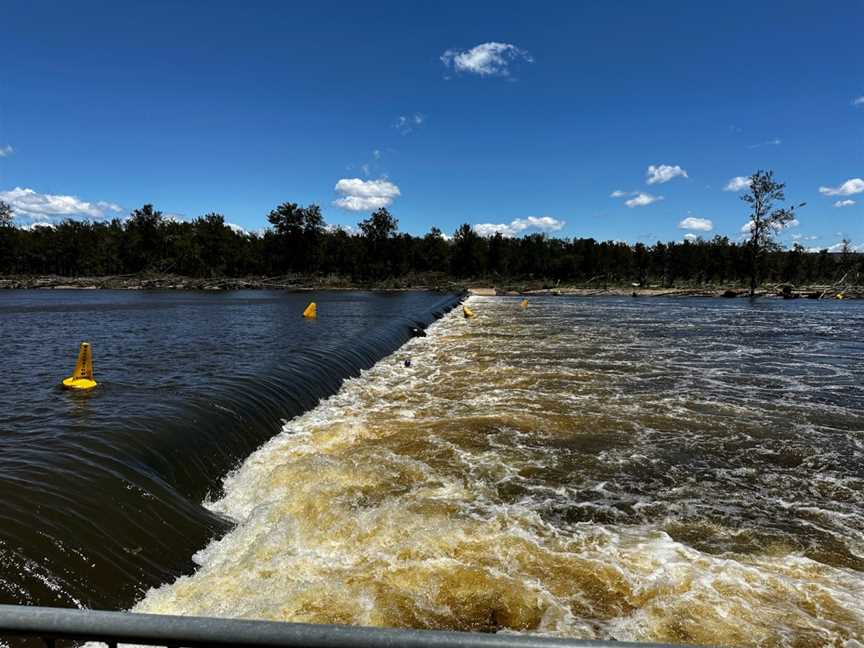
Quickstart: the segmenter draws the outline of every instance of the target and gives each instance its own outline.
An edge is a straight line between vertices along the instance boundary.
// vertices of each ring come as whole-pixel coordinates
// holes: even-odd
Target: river
[[[207,514],[174,554],[181,565],[138,582],[136,611],[385,626],[538,633],[560,636],[751,646],[856,646],[864,636],[864,303],[765,300],[584,298],[535,297],[524,311],[516,298],[469,298],[478,318],[466,321],[456,309],[430,325],[427,334],[379,356],[319,401],[317,395],[298,404],[263,444],[200,499]],[[295,331],[296,321],[225,330],[216,308],[207,337],[217,347],[248,344],[277,365],[286,357],[281,327]],[[128,523],[172,533],[142,512],[145,501],[124,504]],[[165,355],[166,367],[200,362],[198,348],[184,360]],[[70,415],[78,405],[66,395],[53,393]],[[198,445],[203,421],[186,418]],[[184,447],[186,461],[213,449]],[[325,346],[319,364],[338,364]],[[230,437],[230,419],[217,438]],[[197,507],[196,490],[183,498]]]
[[[6,367],[0,401],[0,602],[115,609],[129,607],[150,588],[194,570],[193,553],[232,527],[231,521],[201,505],[220,491],[223,476],[279,430],[284,421],[314,407],[320,399],[336,392],[346,377],[355,376],[406,342],[413,327],[424,327],[456,303],[458,296],[419,292],[368,293],[356,292],[300,293],[253,291],[224,293],[155,291],[0,291],[0,337]],[[92,343],[97,388],[90,392],[63,391],[58,384],[73,370],[80,340]],[[318,303],[320,318],[307,321],[300,314],[313,298]]]

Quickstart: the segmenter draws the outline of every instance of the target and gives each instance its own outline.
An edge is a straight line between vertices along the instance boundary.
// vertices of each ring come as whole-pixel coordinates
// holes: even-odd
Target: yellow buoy
[[[845,295],[845,293],[844,292],[840,292],[836,294],[836,299],[840,300],[844,299]]]
[[[86,342],[81,342],[78,357],[73,375],[63,380],[63,386],[67,388],[83,390],[95,388],[97,384],[93,378],[93,370],[92,353],[90,344]]]
[[[463,306],[463,316],[467,319],[475,318],[476,316],[474,312],[467,306]]]
[[[317,317],[317,307],[315,302],[311,302],[306,308],[303,312],[303,317],[313,319]]]
[[[520,307],[523,309],[527,309],[528,307],[528,302],[527,298],[525,299],[523,299],[520,303]]]

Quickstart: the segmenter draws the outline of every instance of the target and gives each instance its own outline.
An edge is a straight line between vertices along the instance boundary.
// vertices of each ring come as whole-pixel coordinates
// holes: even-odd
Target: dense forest
[[[356,233],[326,226],[319,207],[283,203],[267,216],[271,226],[262,234],[240,232],[227,225],[222,215],[211,213],[188,222],[166,218],[149,204],[133,211],[127,219],[102,222],[67,220],[49,227],[14,228],[10,209],[0,212],[0,275],[54,274],[68,277],[118,275],[149,272],[201,277],[273,276],[297,273],[309,276],[337,275],[358,283],[434,278],[445,280],[487,279],[498,282],[528,280],[567,284],[614,285],[637,283],[643,286],[748,285],[753,263],[753,249],[748,241],[737,242],[721,237],[644,245],[582,238],[553,238],[539,233],[510,239],[499,234],[482,238],[466,223],[448,237],[435,227],[423,237],[399,232],[397,219],[386,209],[380,209],[361,222]],[[768,244],[760,254],[760,281],[795,285],[833,283],[845,273],[864,272],[864,257],[847,249],[845,253],[809,252],[797,244],[787,251]]]

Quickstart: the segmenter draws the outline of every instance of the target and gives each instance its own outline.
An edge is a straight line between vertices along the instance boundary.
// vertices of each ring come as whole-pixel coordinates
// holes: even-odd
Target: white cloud
[[[548,232],[561,230],[565,226],[566,222],[547,216],[538,217],[530,216],[529,217],[520,219],[515,219],[508,224],[500,224],[486,223],[476,224],[472,227],[476,233],[481,236],[493,236],[496,232],[500,232],[504,237],[512,238],[530,229]]]
[[[847,199],[843,200],[838,200],[832,205],[836,208],[840,208],[850,206],[856,204],[856,200]]]
[[[533,58],[525,51],[511,44],[495,42],[487,42],[464,51],[449,49],[439,58],[448,67],[452,66],[455,71],[476,74],[482,76],[510,76],[509,66],[511,62],[521,59],[533,64]]]
[[[856,98],[852,101],[852,105],[855,106],[860,106],[864,105],[864,96],[861,96]]]
[[[726,191],[732,191],[737,192],[745,189],[751,186],[753,180],[749,177],[741,176],[736,176],[727,183],[723,190]]]
[[[7,157],[13,154],[14,153],[14,149],[11,145],[7,145],[3,147],[0,147],[0,157]]]
[[[683,238],[686,241],[696,242],[699,238],[696,234],[690,233],[686,234],[685,234]]]
[[[410,133],[424,124],[426,120],[426,116],[420,113],[415,113],[408,115],[399,115],[393,125],[394,128],[404,135]],[[378,156],[374,159],[380,159],[380,151],[378,151]]]
[[[624,197],[628,193],[624,191],[619,189],[614,191],[610,194],[610,197],[615,198],[619,198]]]
[[[787,229],[798,227],[801,222],[797,219],[792,219],[784,224],[778,223],[772,224],[772,228],[777,232]],[[741,228],[741,233],[749,235],[753,228],[753,220],[746,222]]]
[[[830,253],[838,253],[842,252],[845,244],[841,241],[825,248],[814,247],[808,249],[808,252],[821,252],[822,249],[826,249]],[[851,252],[864,252],[864,245],[855,245],[850,243],[848,249]]]
[[[342,231],[349,235],[359,234],[360,232],[359,228],[354,225],[350,224],[345,225],[341,224],[325,224],[324,229],[328,232],[334,233],[340,231]]]
[[[663,196],[656,196],[646,193],[638,193],[635,197],[625,201],[625,205],[631,208],[639,206],[645,206],[664,199]]]
[[[387,175],[380,172],[381,164],[380,164],[383,157],[382,151],[378,149],[374,149],[371,153],[371,159],[356,166],[367,179],[373,175]],[[353,165],[348,165],[347,170],[351,170],[356,167]]]
[[[687,172],[678,165],[668,165],[662,164],[657,166],[653,165],[649,165],[646,174],[646,183],[650,185],[655,184],[660,184],[665,183],[677,177],[681,177],[688,178]]]
[[[709,219],[691,216],[685,218],[678,223],[678,228],[683,229],[706,232],[712,231],[713,227],[713,222]]]
[[[23,230],[32,231],[43,228],[48,229],[56,229],[56,225],[54,223],[44,222],[32,222],[19,227]]]
[[[363,180],[359,178],[340,179],[335,186],[335,191],[343,196],[335,200],[333,204],[349,211],[370,211],[391,205],[394,199],[401,195],[399,188],[387,179],[381,178],[377,180]]]
[[[831,187],[823,186],[819,187],[819,192],[824,195],[829,196],[848,196],[864,192],[864,179],[858,178],[853,178],[846,181],[838,187]]]
[[[779,138],[776,138],[763,142],[747,146],[748,149],[754,149],[759,148],[765,146],[774,145],[778,145],[782,144],[782,140]]]
[[[122,207],[114,203],[100,201],[95,203],[84,201],[74,196],[46,194],[39,193],[29,188],[17,187],[9,191],[0,192],[0,200],[9,204],[17,217],[35,221],[44,222],[57,221],[73,217],[83,217],[95,220],[100,220],[108,216],[109,212],[120,213],[124,211]]]

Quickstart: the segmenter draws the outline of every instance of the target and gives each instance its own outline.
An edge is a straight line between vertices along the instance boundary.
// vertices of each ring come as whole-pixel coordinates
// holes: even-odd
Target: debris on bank
[[[678,288],[654,286],[646,287],[609,287],[605,288],[565,287],[557,286],[553,288],[468,288],[469,294],[481,296],[537,296],[541,295],[558,296],[562,295],[583,296],[660,297],[715,297],[730,298],[749,297],[749,290],[741,287],[682,287]],[[786,299],[864,299],[864,285],[846,286],[828,286],[822,285],[797,287],[786,285],[766,285],[756,291],[755,297],[781,298]]]
[[[71,278],[53,275],[43,276],[0,276],[0,289],[96,290],[101,289],[138,290],[179,290],[202,291],[255,290],[259,289],[300,291],[357,289],[370,290],[435,290],[445,292],[458,292],[462,289],[438,276],[418,277],[413,280],[390,280],[363,282],[356,282],[334,275],[319,276],[297,275],[287,275],[270,277],[220,278],[196,278],[177,275],[175,274],[142,274]]]
[[[478,282],[474,285],[455,282],[439,272],[400,279],[360,282],[334,275],[311,276],[297,274],[269,277],[223,278],[194,278],[168,274],[115,275],[102,277],[20,276],[0,276],[0,289],[96,290],[100,289],[217,291],[266,289],[299,291],[344,290],[432,290],[457,293],[467,289],[469,294],[479,296],[518,296],[549,295],[647,297],[723,297],[728,298],[749,297],[749,290],[741,286],[667,287],[661,285],[591,286],[566,286],[545,284],[540,281],[517,282],[496,286]],[[864,299],[864,285],[860,284],[860,278],[854,283],[848,283],[846,277],[833,285],[794,286],[789,284],[765,284],[756,293],[756,297],[772,297],[788,299]]]

